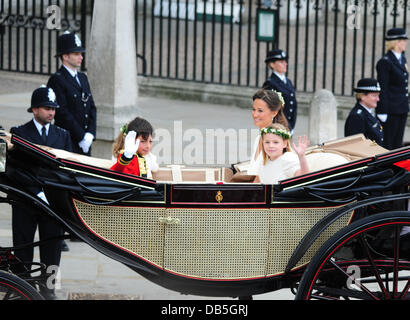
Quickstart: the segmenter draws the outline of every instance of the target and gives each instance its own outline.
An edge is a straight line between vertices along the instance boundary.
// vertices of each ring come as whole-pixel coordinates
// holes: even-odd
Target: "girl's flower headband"
[[[283,138],[284,139],[289,139],[291,138],[291,134],[289,131],[280,129],[275,129],[271,127],[265,127],[260,130],[262,136],[264,134],[271,133],[277,135]]]

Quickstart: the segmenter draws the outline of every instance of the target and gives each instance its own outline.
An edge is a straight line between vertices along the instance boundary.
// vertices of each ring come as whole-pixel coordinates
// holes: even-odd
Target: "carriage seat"
[[[349,159],[344,156],[343,155],[329,152],[312,152],[308,154],[306,154],[306,159],[309,167],[309,171],[312,172],[317,171],[336,166],[349,162]]]

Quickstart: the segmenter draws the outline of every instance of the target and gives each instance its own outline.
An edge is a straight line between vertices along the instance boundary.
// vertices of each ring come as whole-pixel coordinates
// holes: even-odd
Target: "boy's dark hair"
[[[128,123],[127,128],[127,132],[131,131],[135,131],[137,133],[137,137],[141,135],[144,139],[147,139],[150,135],[153,136],[153,132],[154,130],[151,124],[146,120],[142,118],[138,117],[135,118],[135,119]]]
[[[112,153],[115,158],[117,158],[124,147],[124,141],[125,137],[129,131],[136,131],[137,137],[140,136],[145,140],[149,138],[150,134],[153,137],[154,130],[151,124],[146,120],[137,116],[136,118],[127,124],[122,126],[119,134],[115,140],[112,147]]]

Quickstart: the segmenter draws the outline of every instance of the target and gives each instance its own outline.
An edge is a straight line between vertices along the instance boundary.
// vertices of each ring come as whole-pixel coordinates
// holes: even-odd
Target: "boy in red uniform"
[[[158,170],[158,165],[156,161],[156,157],[150,152],[152,148],[153,134],[153,128],[147,120],[138,117],[126,125],[121,128],[121,132],[114,143],[113,148],[113,155],[118,161],[110,168],[113,170],[148,178],[152,177],[151,172],[154,172]]]

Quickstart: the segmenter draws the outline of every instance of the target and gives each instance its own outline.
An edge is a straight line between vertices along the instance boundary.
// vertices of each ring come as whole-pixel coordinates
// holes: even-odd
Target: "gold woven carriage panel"
[[[134,207],[94,205],[90,204],[74,199],[73,202],[81,220],[89,230],[100,238],[108,242],[161,268],[163,267],[163,253],[164,225],[159,223],[159,219],[164,216],[165,209],[154,207]]]
[[[177,219],[179,223],[167,225],[165,234],[164,261],[164,266],[166,270],[177,274],[193,278],[223,280],[265,277],[266,272],[269,225],[269,209],[191,209],[179,208],[177,209],[168,209],[167,215],[173,219]]]
[[[284,272],[286,266],[290,258],[300,241],[313,226],[320,220],[341,206],[336,207],[295,208],[283,208],[271,210],[270,223],[271,227],[270,234],[268,272],[268,276],[279,274]],[[321,245],[335,233],[348,224],[352,214],[348,214],[336,222],[330,227],[316,240],[312,246],[306,253],[297,266],[297,267],[309,262]]]

